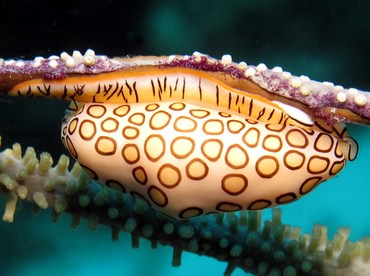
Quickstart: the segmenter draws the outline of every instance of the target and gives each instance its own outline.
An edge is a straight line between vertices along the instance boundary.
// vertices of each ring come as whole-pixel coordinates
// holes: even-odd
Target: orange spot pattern
[[[177,218],[188,218],[214,212],[226,212],[244,209],[254,210],[291,202],[313,190],[323,181],[339,172],[344,166],[346,161],[341,146],[334,131],[327,133],[309,129],[305,130],[289,125],[266,124],[229,112],[207,109],[181,102],[163,102],[131,105],[89,103],[75,111],[67,113],[62,133],[63,142],[73,157],[77,159],[89,174],[103,184],[147,201],[151,206],[168,215]]]

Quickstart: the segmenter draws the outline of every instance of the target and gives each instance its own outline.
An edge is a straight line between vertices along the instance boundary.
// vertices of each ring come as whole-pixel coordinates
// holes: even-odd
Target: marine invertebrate
[[[7,210],[3,219],[12,221],[17,199],[27,199],[34,202],[41,208],[53,208],[56,213],[67,211],[78,216],[87,216],[92,227],[98,223],[111,226],[115,237],[119,228],[131,233],[135,242],[138,236],[147,237],[152,241],[170,244],[174,247],[174,256],[179,256],[182,249],[217,257],[229,263],[226,273],[230,274],[235,266],[254,273],[278,273],[283,272],[292,275],[302,272],[314,274],[330,273],[348,269],[357,270],[360,262],[361,269],[365,271],[368,259],[368,245],[366,241],[354,244],[344,242],[348,234],[345,230],[341,230],[337,237],[323,250],[326,239],[325,228],[315,227],[312,238],[299,236],[298,231],[291,231],[279,221],[279,214],[275,211],[274,222],[267,222],[262,229],[258,225],[258,213],[241,213],[239,217],[233,214],[225,217],[224,213],[185,221],[174,221],[155,212],[146,205],[129,197],[113,191],[97,187],[86,175],[80,173],[78,165],[69,173],[67,172],[68,162],[66,157],[62,157],[55,168],[51,168],[51,158],[46,154],[41,155],[39,164],[32,149],[28,150],[23,158],[18,144],[13,149],[9,149],[0,154],[1,166],[1,191],[7,197]],[[34,62],[6,61],[0,71],[2,89],[11,94],[25,93],[32,97],[36,92],[52,97],[55,91],[50,91],[54,86],[48,86],[47,81],[56,84],[60,80],[86,70],[96,73],[95,62],[106,70],[119,68],[123,64],[95,56],[90,53],[83,58],[71,58],[62,54],[66,66],[56,57],[46,60],[38,59]],[[358,122],[367,123],[367,94],[361,92],[308,81],[305,77],[297,79],[285,73],[286,82],[291,82],[290,86],[275,92],[301,97],[294,94],[298,91],[301,95],[319,97],[321,89],[326,90],[329,100],[316,102],[308,97],[301,98],[302,102],[313,108],[309,113],[320,117],[325,120],[315,124],[316,128],[323,128],[337,138],[347,139],[344,128],[330,125],[339,121],[352,120]],[[220,63],[202,55],[196,54],[191,57],[171,59],[162,66],[175,66],[207,68],[220,78],[234,77],[238,80],[237,76],[242,72],[244,77],[251,76],[257,80],[267,74],[275,75],[260,65],[258,70],[251,66],[246,69],[244,64],[230,64],[227,55]],[[83,95],[84,87],[71,85],[71,87],[64,87],[60,97],[75,99]],[[10,90],[14,85],[25,78],[35,79],[42,77],[45,83],[41,86],[34,81],[35,86],[25,86],[26,90]],[[285,119],[291,123],[302,127],[304,132],[309,132],[307,122],[294,115]],[[349,159],[354,159],[356,150],[355,144],[348,139],[346,154]],[[74,130],[73,123],[78,118],[73,114],[65,131]],[[157,108],[168,108],[183,105],[177,101]],[[227,112],[215,116],[228,118]],[[274,113],[287,107],[281,105]],[[101,124],[108,130],[111,124]],[[191,108],[191,104],[184,104],[184,108]],[[136,97],[134,89],[129,96]],[[252,90],[258,88],[248,83]],[[179,259],[175,258],[173,263],[177,264]],[[164,96],[159,91],[157,97]],[[320,110],[322,104],[327,107]],[[143,108],[150,108],[146,103]],[[73,94],[67,93],[70,88]],[[84,108],[89,109],[89,103]],[[71,115],[67,113],[66,118]]]
[[[37,57],[34,61],[3,61],[0,67],[0,88],[9,95],[53,97],[73,101],[63,120],[62,140],[71,154],[95,180],[101,183],[145,200],[154,208],[174,218],[187,218],[214,212],[235,211],[245,209],[255,210],[291,202],[308,193],[323,181],[337,174],[348,160],[353,160],[357,153],[357,143],[349,137],[342,122],[347,121],[369,124],[369,94],[353,89],[347,90],[331,84],[311,81],[306,77],[295,77],[279,68],[268,70],[265,65],[248,66],[244,63],[234,64],[227,54],[219,61],[198,53],[191,56],[145,57],[114,59],[97,56],[90,50],[83,56],[76,52],[73,57],[63,52],[60,58],[53,56],[46,60]]]

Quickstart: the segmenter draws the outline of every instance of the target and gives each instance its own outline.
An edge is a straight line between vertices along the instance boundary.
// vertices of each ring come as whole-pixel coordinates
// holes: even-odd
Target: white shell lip
[[[278,105],[290,116],[299,121],[309,125],[314,125],[314,122],[312,118],[308,114],[301,110],[297,108],[287,104],[277,101],[272,101]]]

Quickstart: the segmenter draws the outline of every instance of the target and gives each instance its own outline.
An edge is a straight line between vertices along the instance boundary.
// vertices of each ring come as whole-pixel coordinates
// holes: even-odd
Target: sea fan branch
[[[261,223],[261,211],[210,215],[187,220],[178,221],[168,218],[152,209],[145,203],[128,195],[101,186],[90,179],[77,163],[69,170],[69,157],[62,155],[54,168],[52,157],[47,153],[42,153],[38,159],[33,148],[28,148],[23,156],[20,144],[14,144],[13,149],[6,149],[0,153],[0,191],[6,198],[6,207],[3,220],[12,223],[18,200],[32,201],[39,209],[52,208],[54,220],[63,212],[71,213],[73,220],[72,227],[76,227],[82,217],[87,218],[89,227],[93,229],[100,223],[112,228],[112,239],[116,240],[121,230],[131,234],[133,247],[138,247],[140,238],[148,239],[154,248],[159,244],[173,246],[173,258],[172,265],[179,266],[181,262],[181,253],[185,251],[208,256],[227,263],[224,275],[231,275],[235,268],[240,268],[247,272],[259,275],[321,275],[368,275],[370,268],[370,243],[368,239],[353,243],[348,240],[349,229],[341,228],[332,241],[327,238],[327,230],[325,226],[315,225],[310,235],[300,233],[300,229],[281,223],[281,209],[273,209],[272,221],[268,220]]]

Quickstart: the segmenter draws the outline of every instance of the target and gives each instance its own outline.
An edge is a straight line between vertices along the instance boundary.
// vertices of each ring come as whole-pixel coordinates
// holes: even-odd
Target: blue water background
[[[249,64],[266,63],[268,67],[280,66],[296,75],[304,74],[321,81],[327,80],[348,87],[370,90],[368,65],[370,61],[370,42],[368,11],[370,7],[369,1],[298,1],[294,0],[274,1],[130,1],[20,1],[4,0],[0,4],[0,56],[6,58],[58,54],[63,51],[94,49],[99,53],[113,56],[131,54],[190,54],[196,50],[218,57],[225,53],[232,54],[236,61],[244,60]],[[12,225],[0,221],[0,259],[1,275],[13,276],[66,275],[144,275],[149,276],[164,275],[222,275],[227,264],[184,252],[181,267],[171,268],[172,249],[161,246],[152,251],[149,242],[142,240],[139,249],[132,249],[129,234],[121,232],[119,241],[111,242],[109,229],[100,225],[94,232],[88,229],[84,219],[76,230],[70,228],[71,216],[64,214],[56,224],[51,222],[50,211],[42,211],[38,217],[32,216],[32,206],[25,204]],[[370,127],[349,125],[350,133],[360,144],[360,153],[356,160],[348,164],[338,176],[324,183],[313,192],[301,200],[283,207],[283,222],[302,227],[302,232],[309,233],[314,224],[327,225],[330,239],[341,226],[351,227],[350,239],[354,241],[370,235]],[[2,136],[3,148],[17,141],[25,146],[32,145],[39,151],[50,151],[55,157],[64,152],[59,139],[59,125],[66,103],[42,100],[14,99],[0,97],[0,132]],[[272,211],[266,210],[263,217],[269,218]],[[238,270],[233,275],[246,275]],[[3,200],[0,205],[1,210],[5,207]]]

